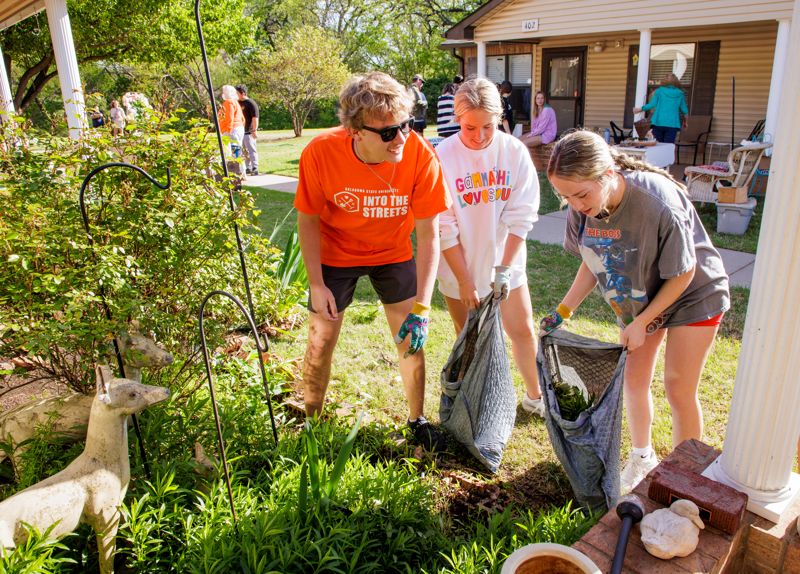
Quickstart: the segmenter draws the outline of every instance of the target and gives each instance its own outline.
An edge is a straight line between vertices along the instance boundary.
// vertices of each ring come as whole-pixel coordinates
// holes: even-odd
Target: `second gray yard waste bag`
[[[626,352],[621,345],[602,342],[559,329],[541,338],[537,363],[546,411],[545,421],[552,445],[568,477],[577,500],[582,506],[602,512],[614,506],[620,490],[620,447],[622,416],[622,390]]]
[[[457,339],[453,349],[443,369],[441,377],[442,392],[439,412],[442,425],[492,472],[498,471],[504,449],[513,429],[516,413],[516,398],[505,347],[499,311],[500,301],[491,294],[482,300],[478,309],[471,311],[466,325]]]

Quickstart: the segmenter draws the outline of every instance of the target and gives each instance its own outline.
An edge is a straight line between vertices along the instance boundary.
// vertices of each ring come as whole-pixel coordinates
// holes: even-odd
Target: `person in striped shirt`
[[[437,133],[439,137],[445,138],[459,132],[460,128],[459,124],[455,121],[454,104],[454,96],[457,86],[453,83],[448,83],[444,86],[442,95],[438,98],[437,105]]]

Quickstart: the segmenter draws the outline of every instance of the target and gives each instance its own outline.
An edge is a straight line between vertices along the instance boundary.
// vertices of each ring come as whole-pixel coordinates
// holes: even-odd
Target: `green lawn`
[[[706,204],[700,206],[696,206],[704,225],[709,233],[713,243],[716,247],[751,253],[756,253],[759,232],[763,214],[765,200],[765,196],[757,198],[757,204],[747,230],[745,234],[740,236],[716,232],[717,220],[717,210],[716,205]]]
[[[393,344],[375,295],[367,281],[360,281],[353,305],[348,309],[333,364],[329,400],[368,410],[373,417],[398,422],[406,415],[406,409]],[[519,487],[519,494],[526,503],[534,505],[556,503],[570,496],[568,485],[550,445],[544,422],[518,410],[517,422],[498,477],[502,481]],[[703,375],[701,397],[706,419],[706,442],[718,448],[722,446],[738,359],[749,289],[733,289],[733,309],[728,313]],[[556,305],[568,288],[579,264],[579,260],[566,254],[560,246],[528,242],[528,273],[535,319],[540,318]],[[436,420],[439,396],[439,372],[446,360],[456,336],[441,296],[434,296],[430,337],[425,347],[427,360],[426,414]],[[608,341],[617,341],[618,333],[612,313],[598,295],[592,294],[580,309],[570,327],[574,332]],[[671,450],[669,409],[661,382],[663,374],[663,357],[659,363],[654,385],[655,405],[654,445],[661,457]],[[261,210],[260,223],[268,232],[291,208],[292,195],[266,190],[253,189]],[[285,359],[301,359],[305,348],[306,326],[289,335],[272,341],[272,352]],[[468,455],[461,451],[440,461],[445,468],[470,464]],[[524,389],[521,380],[515,371],[515,384],[520,398]],[[623,431],[623,452],[629,444],[625,425]],[[280,235],[279,244],[290,230],[286,228]]]
[[[292,177],[298,177],[299,158],[302,151],[312,138],[323,131],[323,129],[305,129],[301,137],[295,137],[291,130],[262,131],[258,133],[257,148],[259,155],[259,168],[261,172]]]

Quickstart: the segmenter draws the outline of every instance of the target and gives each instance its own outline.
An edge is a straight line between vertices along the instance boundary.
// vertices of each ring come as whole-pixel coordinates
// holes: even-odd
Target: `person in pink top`
[[[533,115],[530,132],[521,136],[520,139],[528,147],[529,151],[538,146],[548,144],[556,140],[557,126],[555,111],[546,102],[545,95],[542,91],[538,91],[535,96],[534,103]]]

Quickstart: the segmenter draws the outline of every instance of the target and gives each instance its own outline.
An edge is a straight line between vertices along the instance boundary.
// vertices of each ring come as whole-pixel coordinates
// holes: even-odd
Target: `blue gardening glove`
[[[559,304],[559,306],[548,315],[541,320],[539,334],[540,337],[548,334],[562,326],[564,321],[569,319],[572,315],[572,311],[563,304]]]
[[[510,266],[499,265],[494,267],[494,278],[492,284],[494,297],[502,300],[508,299],[511,270]]]
[[[411,312],[407,316],[394,338],[394,342],[398,344],[402,343],[410,333],[411,336],[408,349],[404,355],[406,357],[422,349],[427,338],[429,319],[421,313],[428,314],[430,307],[415,302]]]

